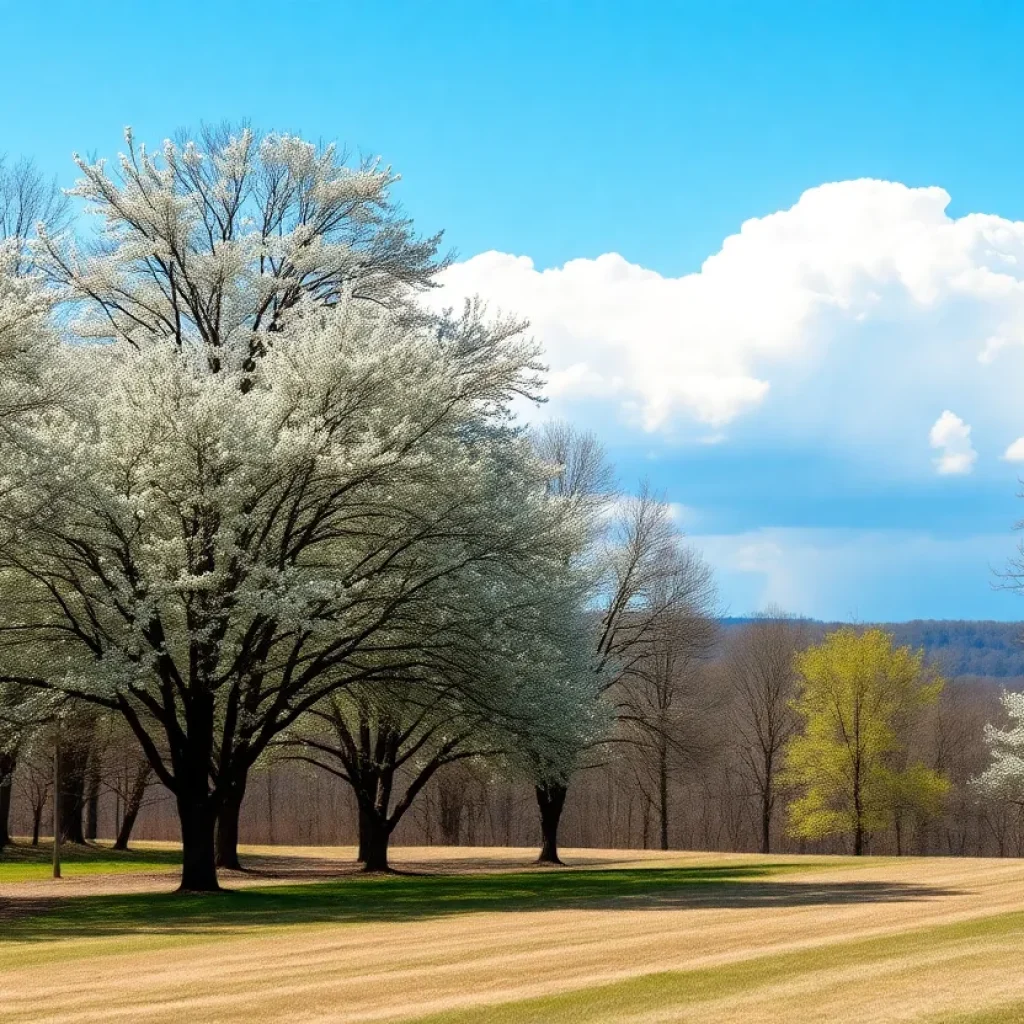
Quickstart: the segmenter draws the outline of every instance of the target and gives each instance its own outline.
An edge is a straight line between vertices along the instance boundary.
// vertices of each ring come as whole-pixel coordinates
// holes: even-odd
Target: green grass
[[[62,874],[65,878],[96,874],[147,871],[174,867],[181,864],[181,852],[173,848],[151,847],[137,847],[124,852],[114,851],[110,845],[90,844],[86,846],[66,844],[62,847]],[[4,847],[0,853],[0,883],[42,880],[52,876],[52,841],[45,841],[35,848],[26,842],[21,841]]]
[[[56,898],[38,904],[32,913],[16,914],[3,924],[3,943],[167,932],[207,934],[256,927],[407,920],[483,911],[522,911],[559,907],[690,906],[707,901],[746,901],[767,898],[780,891],[751,888],[751,883],[791,870],[795,866],[780,864],[648,869],[540,871],[462,875],[356,875],[336,880],[284,885],[272,885],[207,894],[144,893]],[[800,887],[788,895],[795,899]]]
[[[485,874],[358,876],[299,884],[273,885],[199,896],[158,893],[61,897],[57,882],[53,898],[35,899],[6,913],[0,900],[0,969],[163,948],[216,942],[219,938],[294,928],[427,919],[479,912],[528,912],[571,907],[599,914],[608,909],[663,910],[701,907],[772,908],[908,901],[948,894],[948,890],[847,879],[829,883],[802,881],[793,875],[816,865],[781,861],[770,863],[607,869],[534,870]],[[479,1006],[407,1020],[406,1024],[580,1024],[629,1018],[638,1009],[665,1012],[666,1020],[716,998],[740,995],[835,969],[908,960],[907,971],[914,970],[913,958],[938,951],[951,954],[951,962],[969,969],[973,962],[983,963],[993,938],[1013,949],[1024,944],[1024,913],[1013,913],[950,925],[934,926],[881,938],[828,942],[813,949],[773,954],[708,968],[654,973],[614,983],[489,1007]],[[1022,1024],[1021,1006],[981,1016],[943,1020],[941,1024]],[[173,849],[137,850],[135,863],[147,866],[172,864],[178,855]],[[82,870],[108,862],[111,850],[82,850]],[[17,849],[15,855],[30,858],[34,852]]]
[[[798,980],[802,976],[876,963],[883,967],[887,962],[955,947],[959,956],[984,962],[989,954],[978,940],[996,939],[1018,947],[1024,940],[1024,912],[1016,912],[950,925],[941,925],[887,937],[831,943],[813,949],[760,957],[710,968],[654,973],[618,982],[550,996],[516,1001],[492,1007],[481,1006],[406,1019],[402,1024],[575,1024],[631,1018],[641,1007],[644,1013],[681,1013],[708,1001],[744,993],[756,994],[757,989]],[[1024,1019],[1024,1007],[1018,1004],[980,1015],[943,1019],[941,1024],[1020,1024]]]
[[[840,905],[844,903],[910,900],[941,894],[938,889],[849,881],[824,885],[804,883],[787,876],[815,865],[781,863],[627,869],[577,869],[488,874],[359,876],[298,884],[274,885],[202,895],[155,893],[61,897],[57,882],[54,895],[6,914],[0,913],[0,968],[46,962],[54,955],[49,944],[61,941],[61,959],[215,942],[219,937],[253,931],[435,918],[477,912],[526,912],[559,908],[664,910],[703,907],[759,907]]]

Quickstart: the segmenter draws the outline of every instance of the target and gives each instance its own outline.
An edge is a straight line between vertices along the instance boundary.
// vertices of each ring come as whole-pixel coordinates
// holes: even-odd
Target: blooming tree
[[[991,761],[988,767],[976,781],[976,785],[989,795],[1014,803],[1024,803],[1024,694],[1013,692],[1004,692],[1001,696],[1002,705],[1010,721],[1008,726],[1002,729],[988,723],[985,730],[985,742],[989,748]]]
[[[273,737],[338,687],[417,672],[442,654],[482,590],[505,573],[543,574],[563,549],[529,446],[503,425],[504,406],[513,394],[534,387],[533,349],[513,330],[485,326],[473,313],[444,331],[400,323],[392,313],[350,300],[329,314],[293,322],[284,344],[269,349],[250,371],[211,370],[203,353],[160,345],[65,353],[79,391],[92,397],[87,411],[40,425],[38,469],[0,501],[0,519],[9,534],[0,557],[4,586],[31,593],[0,611],[0,653],[31,645],[35,672],[11,675],[9,681],[61,690],[124,715],[160,779],[175,795],[182,826],[185,889],[214,887],[213,834],[215,816]],[[428,646],[417,623],[435,619],[438,606],[449,610]]]
[[[473,606],[458,611],[459,629],[445,628],[454,610],[450,604],[423,611],[416,624],[425,650],[437,651],[432,663],[387,685],[357,685],[335,693],[297,725],[296,735],[284,744],[291,757],[313,764],[351,785],[359,810],[359,855],[367,870],[387,870],[388,843],[394,830],[429,780],[450,765],[470,759],[507,772],[525,749],[553,764],[575,745],[576,734],[591,713],[593,672],[589,668],[581,582],[549,561],[542,576],[531,573],[503,574],[473,587]],[[436,636],[446,634],[444,650],[437,650]]]
[[[394,308],[409,302],[410,292],[426,286],[445,262],[436,260],[440,236],[416,239],[408,222],[400,218],[388,194],[398,177],[377,162],[365,162],[352,169],[334,145],[319,147],[292,135],[264,135],[228,126],[204,130],[200,140],[167,140],[155,155],[125,130],[127,149],[111,174],[103,160],[92,164],[76,156],[83,177],[70,192],[102,219],[100,244],[83,248],[45,229],[41,232],[40,261],[77,307],[76,332],[85,337],[123,340],[137,346],[156,340],[201,351],[211,369],[251,369],[292,315],[308,306],[332,307],[350,296]]]

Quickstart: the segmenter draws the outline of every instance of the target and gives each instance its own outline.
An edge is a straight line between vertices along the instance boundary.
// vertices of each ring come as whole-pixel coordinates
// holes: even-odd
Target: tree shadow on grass
[[[507,873],[500,874],[355,876],[340,880],[252,888],[201,895],[150,893],[0,900],[0,938],[9,942],[45,942],[59,939],[143,935],[217,935],[244,929],[295,925],[411,921],[476,912],[516,912],[564,909],[603,911],[611,909],[648,910],[744,909],[916,901],[958,894],[955,890],[877,882],[802,883],[774,878],[795,866],[782,864]]]

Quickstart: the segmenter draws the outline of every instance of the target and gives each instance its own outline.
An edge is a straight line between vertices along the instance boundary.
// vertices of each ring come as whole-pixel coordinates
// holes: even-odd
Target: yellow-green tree
[[[938,773],[908,758],[907,735],[920,711],[937,700],[944,681],[923,664],[923,652],[894,646],[892,636],[881,629],[856,630],[843,627],[796,656],[798,693],[793,705],[802,725],[788,743],[783,779],[797,794],[789,806],[789,826],[792,836],[817,839],[832,836],[852,836],[855,855],[861,854],[869,834],[889,826],[909,810],[926,815],[937,812],[949,783]]]

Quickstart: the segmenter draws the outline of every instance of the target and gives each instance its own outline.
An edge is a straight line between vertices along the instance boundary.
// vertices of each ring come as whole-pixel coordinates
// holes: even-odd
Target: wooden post
[[[54,754],[53,803],[53,879],[61,879],[61,831],[60,808],[60,743],[59,735],[55,742]]]

